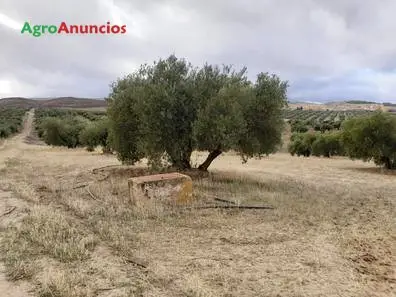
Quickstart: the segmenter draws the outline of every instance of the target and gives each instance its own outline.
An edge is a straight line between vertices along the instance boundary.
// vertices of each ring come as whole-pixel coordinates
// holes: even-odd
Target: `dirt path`
[[[24,123],[24,127],[21,133],[9,139],[6,139],[0,146],[0,169],[4,167],[7,159],[16,157],[18,154],[23,153],[23,148],[27,146],[25,142],[26,137],[30,135],[32,131],[34,116],[34,111],[33,109],[28,112]]]
[[[24,143],[25,138],[31,133],[33,124],[34,114],[34,110],[30,110],[27,115],[22,132],[10,139],[5,140],[0,146],[0,170],[6,166],[5,163],[10,158],[14,158],[23,153],[23,147],[28,145]],[[24,206],[23,202],[19,199],[16,199],[11,192],[3,190],[0,186],[0,227],[3,228],[15,223],[20,217],[20,210],[22,210]],[[28,293],[29,289],[28,285],[24,283],[17,284],[7,281],[4,271],[4,265],[0,262],[0,297],[26,297],[33,296]],[[7,177],[1,176],[2,173],[0,171],[0,180]],[[0,241],[1,239],[1,232],[0,234]]]

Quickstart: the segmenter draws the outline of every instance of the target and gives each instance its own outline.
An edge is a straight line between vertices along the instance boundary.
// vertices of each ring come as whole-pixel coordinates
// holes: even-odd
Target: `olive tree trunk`
[[[214,160],[219,156],[222,152],[220,148],[221,147],[219,147],[212,151],[211,151],[206,159],[202,164],[198,166],[198,169],[202,171],[207,171],[208,168],[213,161]]]
[[[393,163],[389,157],[383,157],[384,164],[386,169],[390,169],[388,170],[394,169],[396,168],[396,164]]]

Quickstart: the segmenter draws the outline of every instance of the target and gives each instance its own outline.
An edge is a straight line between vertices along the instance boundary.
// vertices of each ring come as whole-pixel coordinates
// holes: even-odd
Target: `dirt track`
[[[34,117],[34,111],[33,109],[28,112],[24,123],[24,127],[21,133],[9,139],[4,140],[4,141],[0,146],[0,169],[4,167],[4,162],[6,162],[8,158],[14,158],[19,154],[23,153],[23,149],[26,145],[24,141],[28,135],[32,132],[32,129]]]
[[[34,116],[34,110],[30,110],[27,115],[24,125],[23,131],[19,134],[10,139],[5,140],[0,146],[0,169],[4,168],[6,163],[10,158],[14,158],[23,153],[23,149],[26,145],[24,142],[26,137],[31,134]],[[0,183],[0,227],[7,227],[9,224],[14,223],[20,218],[20,209],[24,208],[24,204],[20,199],[13,197],[13,192],[2,190]],[[7,281],[6,277],[3,271],[5,267],[0,263],[0,297],[26,297],[31,296],[28,292],[29,290],[27,284],[15,284]],[[1,180],[6,178],[0,170],[1,181]],[[1,232],[0,234],[0,241],[1,239]]]

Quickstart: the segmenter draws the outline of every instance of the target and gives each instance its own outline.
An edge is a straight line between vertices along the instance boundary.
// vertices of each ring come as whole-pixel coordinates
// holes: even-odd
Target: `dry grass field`
[[[215,197],[236,201],[245,204],[271,206],[275,209],[258,210],[190,209],[171,209],[160,206],[137,210],[132,208],[128,201],[127,177],[145,173],[144,163],[133,168],[121,166],[115,157],[77,149],[55,148],[25,141],[31,130],[32,115],[30,113],[23,133],[7,141],[0,149],[0,252],[4,273],[0,277],[0,296],[80,297],[183,296],[195,297],[268,296],[325,296],[388,297],[396,295],[396,175],[376,168],[373,164],[341,158],[324,159],[292,157],[283,152],[260,160],[251,160],[245,165],[233,154],[225,154],[214,161],[209,175],[194,178],[194,194],[203,204]],[[201,160],[205,154],[194,154],[193,160]]]

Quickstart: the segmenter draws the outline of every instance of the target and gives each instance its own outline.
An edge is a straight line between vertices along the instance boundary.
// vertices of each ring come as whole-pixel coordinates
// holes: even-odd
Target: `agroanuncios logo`
[[[126,34],[126,25],[111,25],[109,21],[104,25],[84,25],[80,24],[78,25],[74,24],[70,25],[66,24],[66,22],[62,22],[58,25],[32,25],[28,22],[25,22],[20,33],[24,34],[28,33],[35,37],[39,37],[45,34],[58,34],[70,35],[83,34],[83,35],[90,34],[102,35],[117,34]]]

